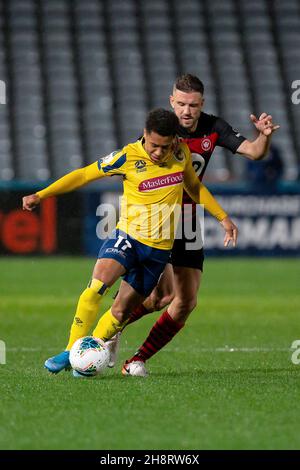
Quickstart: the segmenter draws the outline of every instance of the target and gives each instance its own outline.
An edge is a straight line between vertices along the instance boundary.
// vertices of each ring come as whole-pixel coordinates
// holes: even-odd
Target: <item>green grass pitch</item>
[[[70,372],[63,372],[56,376],[49,375],[43,367],[45,358],[61,351],[65,346],[77,299],[88,281],[94,261],[80,258],[0,258],[0,338],[6,344],[6,364],[0,364],[0,385],[1,395],[0,418],[0,449],[166,449],[300,449],[299,425],[300,417],[300,367],[291,362],[291,343],[300,337],[300,269],[299,260],[239,259],[207,259],[199,303],[185,327],[171,343],[148,363],[150,376],[146,379],[121,376],[120,369],[123,361],[132,354],[146,336],[157,315],[153,314],[128,327],[123,335],[119,360],[115,369],[109,370],[101,377],[83,380],[73,378]],[[103,312],[110,305],[109,297],[103,304]]]

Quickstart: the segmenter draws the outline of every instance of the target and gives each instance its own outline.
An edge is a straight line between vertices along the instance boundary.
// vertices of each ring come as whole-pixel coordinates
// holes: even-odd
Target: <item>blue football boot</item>
[[[69,356],[70,352],[68,351],[64,351],[59,354],[50,358],[45,361],[44,366],[48,371],[55,374],[60,372],[60,371],[64,369],[68,371],[71,367],[69,360]]]

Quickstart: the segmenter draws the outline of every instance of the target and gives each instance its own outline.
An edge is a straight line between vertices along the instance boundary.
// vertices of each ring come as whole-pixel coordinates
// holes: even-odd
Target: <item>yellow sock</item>
[[[108,292],[109,288],[101,281],[93,278],[86,289],[84,290],[79,299],[73,323],[71,327],[68,345],[67,344],[66,350],[70,350],[76,340],[89,334],[90,329],[94,323],[98,314],[101,300],[104,295]]]
[[[110,308],[100,319],[92,335],[105,341],[111,339],[117,332],[121,331],[129,319],[122,322],[120,322],[115,318],[111,312]]]

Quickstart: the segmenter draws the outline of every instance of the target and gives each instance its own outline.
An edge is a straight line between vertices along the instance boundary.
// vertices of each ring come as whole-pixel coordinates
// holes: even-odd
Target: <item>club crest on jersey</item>
[[[147,170],[146,166],[146,162],[143,160],[139,160],[135,162],[136,172],[139,173],[137,172],[142,172]]]
[[[201,143],[201,147],[204,152],[206,152],[210,150],[211,150],[212,146],[212,143],[210,139],[208,138],[204,138]]]

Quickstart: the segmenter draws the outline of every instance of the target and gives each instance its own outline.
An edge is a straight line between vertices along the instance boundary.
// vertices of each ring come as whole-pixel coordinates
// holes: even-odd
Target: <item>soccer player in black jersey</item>
[[[173,88],[173,93],[170,98],[170,103],[180,121],[179,139],[187,143],[191,151],[193,159],[193,165],[197,175],[202,180],[208,164],[216,146],[220,146],[252,160],[260,160],[267,154],[272,134],[279,126],[272,123],[272,116],[264,113],[258,118],[252,114],[250,118],[258,132],[257,138],[251,142],[242,136],[221,118],[201,112],[204,104],[204,86],[197,76],[186,74],[177,79]],[[146,376],[146,370],[144,364],[150,357],[167,344],[184,325],[188,317],[195,307],[203,269],[203,248],[196,250],[186,250],[186,240],[182,238],[175,241],[172,251],[171,265],[169,264],[161,278],[159,284],[145,302],[132,313],[131,322],[150,312],[157,311],[169,305],[168,309],[162,314],[153,327],[149,335],[143,344],[132,358],[124,364],[122,371],[124,375],[135,375]],[[192,204],[191,198],[185,193],[184,202]]]

